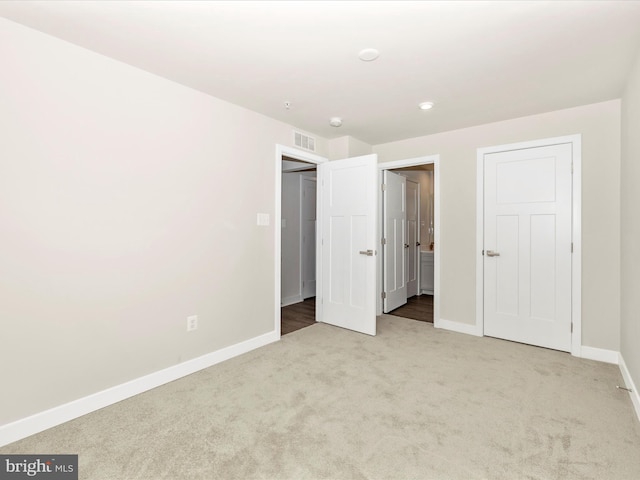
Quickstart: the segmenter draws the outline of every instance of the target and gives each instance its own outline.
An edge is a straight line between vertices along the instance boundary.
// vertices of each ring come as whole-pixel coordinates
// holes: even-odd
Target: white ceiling
[[[39,30],[327,138],[349,135],[371,144],[375,144],[612,99],[620,97],[634,57],[640,46],[640,1],[580,1],[334,2],[290,1],[284,2],[130,1],[0,1],[0,15]],[[378,48],[381,57],[373,62],[361,62],[357,55],[362,48]],[[428,99],[437,103],[431,112],[418,111],[417,104]],[[343,117],[343,126],[335,129],[328,124],[330,116]],[[284,101],[291,101],[291,110],[284,109]]]

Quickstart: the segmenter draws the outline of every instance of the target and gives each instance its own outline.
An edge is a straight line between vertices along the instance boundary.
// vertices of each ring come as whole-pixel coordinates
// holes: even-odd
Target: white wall
[[[622,147],[621,186],[621,345],[620,351],[635,385],[636,398],[638,398],[637,390],[640,386],[640,255],[639,247],[640,239],[640,216],[638,209],[640,201],[640,53],[628,81],[622,101]]]
[[[620,174],[620,100],[606,102],[532,116],[374,146],[374,151],[383,162],[440,153],[441,221],[440,243],[441,264],[441,319],[470,324],[475,324],[476,158],[477,148],[582,133],[583,168],[582,229],[583,236],[582,279],[582,345],[618,351],[620,346],[620,256],[620,200],[619,196]]]
[[[0,133],[0,317],[3,326],[0,359],[3,370],[0,421],[1,425],[274,330],[274,280],[275,143],[291,145],[292,127],[0,18]],[[199,330],[186,333],[186,316],[199,315]],[[256,227],[256,213],[270,213],[272,221],[269,227]],[[328,155],[326,140],[318,139],[319,154]]]
[[[349,136],[345,136],[336,138],[329,141],[329,160],[334,160],[360,156],[374,153],[372,146],[353,137]]]

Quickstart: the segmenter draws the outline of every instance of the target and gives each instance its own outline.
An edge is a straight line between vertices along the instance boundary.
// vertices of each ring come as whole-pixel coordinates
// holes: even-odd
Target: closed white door
[[[321,218],[322,278],[322,317],[320,321],[371,335],[376,335],[376,260],[377,164],[377,154],[328,162],[318,166],[318,175],[322,196]]]
[[[572,175],[571,170],[572,144],[560,144],[484,155],[484,335],[565,351],[571,351],[571,221]]]
[[[302,298],[304,299],[312,297],[316,295],[316,183],[316,179],[312,177],[300,176],[301,188],[301,244]]]
[[[408,245],[406,241],[406,178],[386,169],[383,173],[384,188],[383,193],[383,256],[384,265],[383,282],[383,311],[387,313],[407,303],[407,293],[406,252]]]
[[[419,273],[420,257],[420,225],[419,221],[420,191],[420,184],[407,178],[406,183],[406,231],[407,229],[406,238],[408,247],[406,256],[407,292],[407,297],[409,298],[419,293],[419,281],[420,277]]]

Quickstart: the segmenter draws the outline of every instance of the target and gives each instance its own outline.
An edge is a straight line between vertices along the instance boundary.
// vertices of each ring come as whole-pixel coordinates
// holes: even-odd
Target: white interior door
[[[571,217],[572,179],[571,168],[572,144],[560,144],[484,155],[484,334],[515,341],[565,351],[571,351]]]
[[[316,179],[312,177],[300,176],[301,188],[301,260],[302,298],[304,299],[312,297],[316,295],[316,191]]]
[[[322,256],[322,317],[320,321],[371,335],[376,335],[376,260],[377,164],[377,154],[328,162],[318,166],[322,203],[320,225]]]
[[[407,290],[407,298],[418,295],[419,291],[420,239],[420,224],[419,220],[420,194],[420,184],[410,179],[406,179],[406,231],[406,242],[408,245],[406,258]]]
[[[406,240],[406,177],[397,174],[385,169],[384,174],[383,209],[383,250],[384,254],[383,311],[387,313],[407,303],[407,290],[406,255],[408,247]]]

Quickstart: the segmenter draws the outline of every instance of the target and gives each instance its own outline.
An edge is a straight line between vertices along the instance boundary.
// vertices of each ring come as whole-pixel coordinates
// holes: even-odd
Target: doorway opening
[[[281,329],[282,336],[315,323],[316,273],[316,265],[317,173],[316,164],[283,155],[281,164],[282,168],[281,179]]]
[[[379,312],[434,324],[438,327],[439,315],[439,182],[438,155],[380,164],[383,193],[380,203],[380,215],[379,228],[381,233],[382,253],[379,263],[380,291]]]
[[[316,295],[319,300],[315,304],[315,320],[369,335],[376,335],[376,316],[382,315],[382,256],[380,252],[380,234],[382,227],[382,206],[379,200],[379,180],[385,170],[425,164],[434,164],[434,244],[439,246],[439,156],[435,155],[399,161],[378,163],[376,153],[332,161],[309,152],[276,144],[275,167],[274,271],[275,275],[274,294],[274,333],[281,337],[282,277],[282,163],[283,157],[316,165],[318,178],[316,205],[316,216],[318,220],[317,237],[323,237],[323,242],[316,241]],[[435,246],[434,255],[433,318],[435,327],[441,327],[439,313],[439,250]]]
[[[275,292],[274,330],[278,337],[314,323],[321,318],[321,305],[315,302],[315,278],[319,270],[316,238],[315,219],[319,217],[320,205],[320,192],[313,183],[317,174],[317,166],[329,160],[307,151],[276,144],[275,167],[275,191],[274,248]],[[303,277],[311,278],[314,283],[306,283],[303,288]],[[303,203],[307,228],[303,228]],[[315,190],[315,199],[307,198],[313,195],[310,190]],[[305,262],[301,255],[306,251]]]

